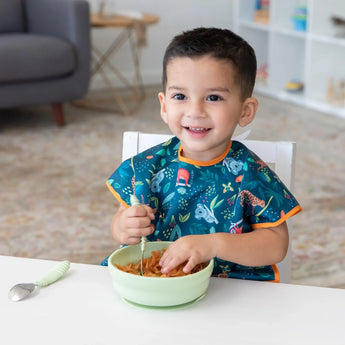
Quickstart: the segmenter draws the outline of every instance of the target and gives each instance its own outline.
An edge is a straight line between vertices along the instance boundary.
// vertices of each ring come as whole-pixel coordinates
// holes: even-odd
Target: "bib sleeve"
[[[106,184],[110,191],[113,195],[120,203],[126,207],[129,207],[130,203],[130,195],[134,193],[133,182],[135,185],[135,176],[131,165],[131,161],[132,160],[128,159],[121,164],[114,172],[106,182]]]
[[[251,224],[253,229],[267,227],[273,227],[277,226],[302,210],[296,199],[275,173],[257,156],[252,152],[248,150],[248,154],[244,162],[245,171],[241,187],[237,200],[237,207],[243,207],[244,216]]]

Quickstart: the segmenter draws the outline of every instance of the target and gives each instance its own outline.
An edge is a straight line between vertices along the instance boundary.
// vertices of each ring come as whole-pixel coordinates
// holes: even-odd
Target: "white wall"
[[[232,28],[232,0],[176,0],[172,1],[162,0],[110,0],[109,8],[120,11],[124,10],[145,12],[155,14],[160,17],[159,23],[148,27],[148,45],[142,49],[141,70],[144,83],[145,85],[161,83],[162,65],[162,61],[165,49],[168,44],[173,37],[185,30],[200,26],[212,26],[224,28]],[[112,39],[118,35],[120,29],[92,29],[92,44],[103,50],[108,47]],[[129,54],[129,47],[125,46],[114,57],[112,60],[117,68],[127,76],[133,76],[133,64]],[[98,7],[98,0],[89,0],[92,11],[97,11]],[[99,78],[95,78],[91,86],[98,86]]]

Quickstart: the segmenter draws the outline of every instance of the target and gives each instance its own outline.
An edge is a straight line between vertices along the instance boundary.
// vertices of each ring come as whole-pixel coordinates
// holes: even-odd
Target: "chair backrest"
[[[236,140],[240,141],[255,153],[275,171],[287,188],[291,191],[293,191],[293,187],[295,164],[295,150],[296,144],[292,142],[278,142],[268,141],[246,140],[233,138]],[[123,142],[122,159],[125,160],[153,146],[161,143],[169,139],[174,135],[168,134],[158,134],[129,131],[123,133]],[[291,230],[289,227],[290,242],[287,254],[283,261],[277,265],[280,272],[280,282],[285,283],[289,283],[291,280]]]
[[[23,7],[22,0],[0,0],[0,33],[19,32],[23,32],[25,24],[24,21],[24,12]]]

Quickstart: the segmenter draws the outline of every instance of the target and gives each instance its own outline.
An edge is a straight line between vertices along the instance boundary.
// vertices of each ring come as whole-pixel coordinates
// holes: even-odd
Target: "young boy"
[[[163,91],[158,94],[161,107],[161,116],[175,137],[167,142],[156,146],[122,163],[106,183],[121,206],[112,219],[112,237],[121,244],[138,244],[142,235],[152,241],[161,240],[175,241],[164,254],[160,263],[163,273],[168,272],[181,263],[185,262],[184,271],[188,272],[197,264],[215,258],[213,275],[246,279],[277,281],[279,276],[274,264],[280,262],[285,257],[289,241],[286,219],[299,212],[301,208],[295,199],[274,173],[252,152],[242,144],[231,139],[237,125],[244,127],[253,121],[258,105],[257,100],[252,95],[256,74],[256,58],[252,47],[240,37],[228,30],[212,28],[197,28],[175,37],[167,48],[163,63]],[[130,194],[135,194],[142,203],[142,207],[130,206]]]

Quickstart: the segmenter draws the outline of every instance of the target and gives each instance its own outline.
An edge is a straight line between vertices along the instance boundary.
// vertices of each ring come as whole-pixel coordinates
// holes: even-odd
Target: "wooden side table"
[[[93,60],[93,64],[91,72],[91,81],[98,73],[102,78],[104,83],[112,95],[111,99],[107,98],[96,98],[89,100],[85,99],[77,103],[77,105],[96,108],[104,110],[106,104],[115,102],[124,115],[129,115],[135,111],[145,97],[141,74],[140,63],[140,54],[141,48],[146,44],[146,26],[155,24],[160,20],[158,15],[142,13],[140,18],[136,18],[123,15],[111,15],[101,16],[94,12],[91,16],[91,26],[94,28],[99,28],[103,29],[116,28],[122,29],[120,33],[114,39],[109,46],[104,52],[100,51],[94,44],[92,48]],[[134,65],[135,77],[133,81],[128,80],[110,60],[123,46],[128,41]],[[129,99],[125,99],[114,85],[107,72],[110,72],[114,76],[120,81],[129,92]],[[111,110],[118,111],[115,107],[111,107]],[[109,68],[106,73],[105,67]]]

